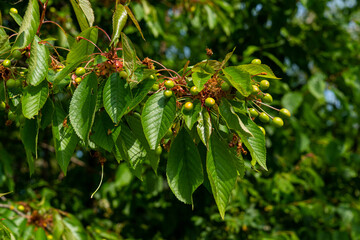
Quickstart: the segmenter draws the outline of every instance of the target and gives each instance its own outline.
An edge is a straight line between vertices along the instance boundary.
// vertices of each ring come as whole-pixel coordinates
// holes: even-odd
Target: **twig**
[[[9,204],[1,204],[0,202],[0,208],[7,208],[13,211],[22,217],[27,218],[29,217],[17,209],[13,206]]]

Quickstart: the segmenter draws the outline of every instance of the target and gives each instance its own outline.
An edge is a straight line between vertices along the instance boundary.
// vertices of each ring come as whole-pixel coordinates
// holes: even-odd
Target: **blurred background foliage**
[[[99,181],[100,165],[88,154],[79,149],[69,168],[68,175],[64,177],[56,163],[47,130],[40,135],[40,147],[35,174],[30,178],[23,148],[16,127],[5,127],[5,117],[0,117],[0,192],[14,192],[1,198],[0,204],[17,207],[22,204],[26,211],[37,212],[39,216],[27,224],[20,211],[15,212],[5,207],[0,208],[0,223],[10,227],[18,237],[39,228],[36,235],[43,236],[49,234],[49,227],[65,228],[69,239],[286,239],[360,239],[360,148],[359,144],[360,68],[360,3],[355,0],[254,0],[250,1],[230,0],[187,0],[161,1],[133,0],[130,6],[138,20],[147,41],[143,40],[130,20],[124,31],[134,43],[140,58],[150,57],[175,70],[180,70],[188,60],[193,64],[206,58],[206,46],[214,51],[213,59],[221,59],[236,46],[235,54],[230,60],[231,66],[249,62],[254,58],[259,58],[273,69],[276,75],[283,79],[271,81],[270,93],[275,97],[274,105],[284,106],[294,114],[281,130],[267,126],[268,172],[256,172],[248,166],[245,178],[238,181],[225,217],[225,222],[221,220],[213,200],[204,187],[197,190],[194,197],[194,210],[176,200],[165,181],[166,152],[160,162],[159,177],[149,169],[145,173],[142,181],[133,176],[127,166],[110,159],[105,166],[105,182],[93,200],[89,197]],[[60,0],[50,0],[50,7],[45,18],[59,23],[70,35],[76,35],[79,30],[71,4]],[[92,1],[97,24],[111,34],[111,19],[114,0]],[[28,1],[0,1],[4,25],[16,29],[16,24],[8,14],[10,7],[16,7],[23,16]],[[45,24],[42,29],[47,35],[58,39],[57,45],[66,46],[61,31],[53,25]],[[105,49],[109,41],[100,33],[99,46]]]

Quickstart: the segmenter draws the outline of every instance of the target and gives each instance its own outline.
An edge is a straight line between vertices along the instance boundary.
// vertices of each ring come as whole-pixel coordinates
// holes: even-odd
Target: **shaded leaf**
[[[126,120],[136,138],[140,141],[147,153],[147,158],[149,159],[151,167],[152,167],[155,173],[157,173],[157,170],[160,159],[160,156],[155,153],[155,150],[151,150],[148,142],[145,136],[143,128],[141,121],[141,116],[138,114],[134,114],[132,115],[128,115],[126,116]]]
[[[31,176],[34,172],[35,165],[34,163],[33,154],[37,155],[38,134],[38,122],[36,118],[34,119],[25,119],[25,120],[24,124],[20,127],[20,133],[21,139],[25,148],[25,150],[28,162],[30,173]]]
[[[70,121],[75,130],[76,134],[85,142],[85,145],[87,145],[91,128],[94,120],[95,114],[96,101],[97,91],[97,83],[96,74],[92,73],[84,78],[80,85],[76,89],[71,100],[70,105],[69,111]]]
[[[86,38],[77,40],[79,41],[75,40],[75,41],[72,45],[66,59],[67,64],[71,64],[75,62],[79,62],[79,59],[83,59],[86,56],[88,56],[94,52],[95,47],[92,43],[96,44],[98,39],[98,29],[94,27],[90,27],[92,28],[88,28],[79,34],[79,37]],[[84,40],[87,39],[91,41],[91,42]],[[61,70],[64,71],[65,69]]]
[[[30,119],[37,115],[45,103],[48,97],[48,91],[49,91],[47,82],[43,82],[39,85],[35,86],[27,86],[24,90],[24,94],[22,100],[22,111],[25,117]]]
[[[135,49],[132,43],[128,37],[123,33],[121,33],[122,42],[123,52],[122,56],[123,58],[123,63],[125,67],[125,69],[130,77],[135,70],[136,66],[136,54]]]
[[[210,74],[206,72],[194,72],[192,75],[192,79],[194,84],[198,89],[198,91],[201,91],[204,87],[204,86],[211,77],[211,74]]]
[[[207,171],[213,195],[221,216],[223,220],[224,219],[226,207],[229,201],[230,196],[232,191],[235,186],[237,176],[237,172],[235,162],[236,161],[235,157],[228,149],[227,143],[222,141],[217,134],[212,134],[210,138],[208,151],[206,163]]]
[[[131,101],[131,95],[130,88],[127,83],[125,79],[119,77],[119,73],[113,73],[108,79],[104,87],[103,92],[103,101],[105,109],[113,121],[116,125],[121,119],[121,118],[126,112],[127,108]]]
[[[52,130],[54,141],[54,146],[56,155],[56,159],[59,165],[65,176],[66,176],[67,172],[67,168],[70,162],[72,156],[79,141],[79,139],[74,130],[71,124],[62,124],[66,118],[66,114],[62,108],[56,103],[53,115]]]
[[[233,87],[235,87],[242,95],[246,97],[250,95],[252,92],[252,81],[249,73],[244,71],[241,69],[237,67],[228,67],[224,69],[223,70],[223,71],[226,77]]]
[[[97,145],[109,152],[111,152],[116,141],[118,136],[119,136],[121,128],[120,126],[115,126],[114,124],[106,113],[106,112],[102,111],[97,113],[95,119],[94,124],[92,129],[92,133],[90,137],[91,141],[92,141]]]
[[[125,8],[128,14],[133,22],[140,33],[143,39],[144,40],[145,40],[144,36],[141,30],[141,28],[138,22],[132,12],[128,6],[125,6]]]
[[[159,143],[162,138],[166,133],[171,126],[173,121],[175,117],[176,109],[176,100],[174,96],[170,98],[166,98],[162,91],[151,96],[147,101],[144,107],[141,117],[145,135],[150,145],[150,149],[155,150]]]
[[[257,124],[256,124],[247,116],[239,115],[240,118],[247,128],[249,129],[253,136],[249,137],[245,136],[242,132],[238,131],[237,132],[241,138],[242,141],[250,152],[252,158],[262,167],[266,170],[267,170],[266,163],[266,152],[265,141],[265,137],[264,135],[260,129]]]
[[[200,111],[198,117],[197,122],[198,120],[197,131],[199,136],[201,140],[204,144],[206,146],[208,146],[208,142],[212,131],[212,126],[210,116],[208,112],[205,108],[202,108],[202,111]]]
[[[246,136],[252,136],[252,133],[247,128],[235,112],[232,106],[227,99],[222,99],[219,109],[221,115],[227,124],[227,126],[231,129],[238,131],[240,131]]]
[[[175,196],[181,201],[188,204],[193,204],[192,194],[202,183],[204,178],[203,173],[202,164],[201,160],[200,155],[191,137],[185,128],[182,128],[172,143],[170,148],[166,171],[167,179],[170,187]]]

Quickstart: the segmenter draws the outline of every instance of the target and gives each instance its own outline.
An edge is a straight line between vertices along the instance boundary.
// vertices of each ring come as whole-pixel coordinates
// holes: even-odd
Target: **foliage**
[[[251,55],[256,55],[271,66],[277,76],[283,76],[282,70],[286,73],[285,81],[270,80],[271,86],[270,90],[275,100],[275,105],[279,105],[282,93],[286,93],[281,101],[282,105],[290,110],[293,115],[286,130],[277,131],[271,126],[266,126],[268,153],[267,167],[270,173],[254,173],[246,160],[244,178],[231,194],[232,198],[224,223],[212,209],[208,192],[201,186],[195,193],[194,200],[195,212],[189,213],[177,205],[178,215],[193,216],[182,236],[196,235],[200,238],[224,238],[235,239],[240,235],[250,238],[275,239],[322,239],[326,238],[341,239],[357,239],[359,226],[358,195],[356,184],[359,162],[357,139],[358,108],[357,97],[359,68],[351,65],[357,57],[356,34],[351,33],[347,25],[351,17],[356,20],[357,7],[326,7],[314,1],[307,1],[304,5],[289,1],[277,8],[267,1],[253,2],[241,5],[236,0],[231,8],[226,1],[207,6],[197,3],[193,6],[185,4],[173,5],[174,12],[170,17],[174,21],[166,22],[156,21],[169,11],[165,5],[143,1],[131,6],[138,20],[144,19],[148,27],[142,27],[147,41],[143,43],[131,37],[136,44],[127,44],[130,38],[122,38],[124,44],[136,49],[137,54],[156,56],[155,52],[161,53],[159,43],[166,40],[167,44],[175,46],[175,54],[171,55],[171,47],[160,57],[161,62],[179,69],[184,41],[198,62],[207,57],[201,51],[206,43],[221,58],[237,44],[237,52],[243,53],[229,59],[234,66],[249,63]],[[140,209],[159,221],[170,220],[180,224],[187,221],[177,218],[169,218],[170,214],[166,214],[174,203],[160,193],[166,192],[165,188],[154,189],[147,198],[139,182],[136,186],[127,187],[128,203],[134,190],[138,193],[133,197],[138,200],[128,205],[130,209],[119,221],[111,211],[124,208],[126,200],[120,204],[113,189],[119,191],[129,184],[119,183],[121,174],[114,176],[108,168],[109,180],[95,196],[106,210],[105,217],[111,217],[115,222],[134,221],[135,210]],[[234,105],[233,99],[216,101],[222,121],[202,110],[194,112],[202,118],[192,123],[194,118],[183,115],[183,120],[190,131],[190,136],[196,133],[211,151],[207,160],[202,157],[202,164],[226,153],[218,154],[212,145],[221,146],[220,142],[210,136],[209,126],[214,123],[234,129],[243,141],[252,135],[246,135],[246,129],[254,135],[253,130],[242,116],[244,107],[240,104]],[[77,150],[85,151],[85,146],[95,144],[103,148],[112,144],[112,137],[116,131],[111,124],[126,113],[111,111],[111,104],[120,105],[116,109],[127,109],[127,103],[117,102],[115,97],[105,109],[110,118],[104,114],[92,115],[92,111],[85,113],[89,117],[77,124],[80,130],[70,133],[81,141]],[[151,143],[140,139],[149,140],[150,134],[134,134],[135,139],[128,139],[135,127],[130,125],[146,122],[143,118],[136,116],[124,117],[126,124],[120,124],[120,143],[113,141],[114,145],[137,146],[121,153],[130,164],[120,164],[119,169],[126,169],[141,177],[137,169],[138,164],[157,142],[159,138],[152,138],[153,146],[144,146],[145,150],[137,147]],[[53,75],[53,82],[64,86],[63,78],[71,73],[84,59],[77,60],[76,54],[69,58],[70,64],[58,73],[49,71],[48,76]],[[7,140],[16,139],[17,130],[12,126],[6,130],[16,133],[13,137],[8,134],[3,157],[7,159],[4,163],[8,177],[4,179],[10,186],[3,191],[13,190],[11,177],[12,171],[9,164],[14,156],[4,153],[12,151]],[[249,83],[244,89],[244,83],[236,85],[235,74],[239,75],[239,69],[232,67],[224,67],[224,76],[239,92],[246,96],[250,91]],[[39,154],[38,164],[48,162],[41,159],[51,159],[52,153],[45,149],[36,148],[36,143],[26,140],[27,156]],[[61,120],[71,106],[69,97],[61,96],[62,112],[55,125],[52,118],[52,131],[54,136],[64,130]],[[157,233],[168,239],[173,229],[164,230],[154,227],[149,220],[144,224],[150,228],[140,231],[155,238]],[[88,136],[84,128],[89,130],[89,125],[101,129],[107,122],[111,128],[111,135]],[[216,188],[216,179],[221,178],[221,171],[207,171],[202,174],[213,181],[202,183],[209,189]],[[201,68],[190,76],[200,89],[208,75],[200,63]],[[166,174],[165,152],[158,163],[157,159],[149,163],[160,174]],[[131,229],[127,223],[124,231],[115,230],[114,223],[106,226],[127,236],[141,237],[141,233]],[[131,50],[121,58],[129,60],[124,69],[134,69],[137,63]],[[36,110],[54,112],[48,100],[43,106],[34,104]],[[154,178],[145,166],[142,178],[145,183]],[[111,82],[106,78],[106,84],[100,86],[98,91],[111,91]],[[136,96],[134,85],[144,82],[139,76],[136,81],[140,83],[129,83],[130,92]],[[91,45],[81,40],[77,48],[87,51]],[[87,225],[91,217],[82,213],[77,216]],[[29,130],[36,131],[36,121],[26,121]],[[86,212],[86,207],[68,207],[77,213]],[[39,139],[50,139],[46,129],[39,134]],[[200,156],[205,156],[206,146],[198,144]],[[89,166],[94,165],[94,158],[82,157]],[[37,103],[41,103],[41,93],[35,91],[31,96],[38,99]],[[94,97],[89,101],[78,102],[93,108]],[[132,33],[130,24],[125,30],[126,36]],[[18,92],[9,91],[17,102]],[[41,119],[41,124],[51,123],[51,119]],[[52,174],[57,175],[57,167],[52,164]],[[150,40],[149,29],[158,39]],[[253,147],[249,141],[246,149],[251,153]],[[97,19],[106,18],[106,14],[96,14]],[[38,173],[45,167],[39,166],[33,170]],[[145,110],[129,107],[140,114]],[[66,171],[68,156],[61,169]],[[210,38],[212,44],[198,40]],[[91,89],[82,89],[83,93],[91,94]],[[150,43],[155,47],[150,48],[140,47]],[[76,89],[89,80],[88,75]],[[66,124],[72,129],[71,116]],[[90,38],[92,32],[97,30],[93,29],[84,37]],[[96,106],[101,100],[101,94],[96,99]],[[52,199],[52,204],[65,208]],[[218,37],[208,38],[209,32]],[[159,207],[151,207],[157,200]],[[99,63],[104,60],[100,57],[95,60]],[[79,180],[74,176],[67,181]],[[180,29],[185,29],[186,34],[181,34]],[[31,207],[31,213],[39,208]],[[176,27],[176,22],[181,22],[180,27]],[[241,117],[239,122],[236,117],[239,113]],[[65,144],[65,148],[76,144]],[[78,109],[74,108],[73,118]],[[335,41],[329,36],[337,36]],[[141,199],[149,199],[142,204]],[[147,77],[155,73],[150,71]],[[306,22],[301,20],[307,16]],[[297,12],[303,10],[303,15]]]

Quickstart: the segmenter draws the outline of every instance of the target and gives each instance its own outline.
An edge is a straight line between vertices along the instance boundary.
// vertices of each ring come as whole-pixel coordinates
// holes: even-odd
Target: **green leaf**
[[[155,153],[155,150],[151,150],[148,142],[145,136],[143,128],[141,121],[141,116],[138,114],[134,114],[132,115],[128,115],[126,116],[126,120],[131,130],[135,136],[141,143],[147,153],[147,158],[149,159],[151,167],[152,167],[155,173],[157,173],[157,170],[160,159],[160,156]]]
[[[124,27],[127,21],[128,15],[128,14],[124,6],[120,3],[118,3],[117,5],[116,3],[115,11],[113,15],[112,22],[113,20],[113,29],[112,40],[110,44],[116,46],[119,41],[119,38]]]
[[[115,143],[120,132],[121,127],[119,126],[115,126],[114,124],[106,113],[106,112],[102,111],[98,113],[97,112],[92,130],[92,133],[90,137],[91,141],[92,141],[97,145],[109,152],[111,152]]]
[[[136,137],[129,127],[121,122],[120,126],[121,126],[120,136],[123,142],[125,147],[125,151],[127,152],[126,157],[125,159],[129,161],[131,167],[135,170],[140,167],[142,167],[140,165],[144,162],[147,156],[147,154],[145,150],[140,141]]]
[[[222,100],[219,106],[219,111],[221,116],[222,116],[226,123],[229,128],[237,131],[241,131],[245,136],[252,136],[252,134],[247,128],[235,112],[232,106],[227,99],[222,99]]]
[[[34,86],[36,86],[40,84],[46,77],[48,72],[49,64],[49,52],[45,44],[40,44],[38,43],[42,40],[38,37],[36,35],[31,45],[30,56],[29,61],[29,65],[27,77],[27,83],[29,83]]]
[[[206,72],[194,72],[192,75],[192,79],[194,84],[198,89],[200,92],[204,87],[204,86],[211,77],[211,74],[210,74]]]
[[[1,221],[0,224],[0,236],[5,240],[16,240],[15,236],[13,234],[9,228],[4,224]]]
[[[7,195],[13,192],[11,191],[12,192],[0,193],[0,197],[6,196]]]
[[[23,19],[22,18],[18,13],[14,14],[15,13],[10,12],[10,15],[20,27],[22,24]]]
[[[288,92],[290,93],[286,93],[282,98],[281,103],[284,108],[288,109],[291,113],[291,114],[295,114],[298,108],[299,108],[303,101],[303,97],[302,93],[298,92]]]
[[[89,0],[79,0],[79,5],[86,17],[88,21],[89,26],[92,27],[95,20],[93,9],[92,10],[91,4]]]
[[[136,27],[140,33],[143,39],[144,40],[145,40],[144,36],[141,30],[141,28],[138,22],[132,12],[128,6],[125,6],[125,8],[128,14]]]
[[[71,100],[70,105],[69,111],[70,121],[75,130],[76,134],[85,142],[85,145],[87,145],[91,128],[94,120],[95,114],[96,101],[97,93],[97,81],[95,73],[92,73],[84,79],[76,89]]]
[[[29,166],[30,174],[31,176],[34,172],[34,170],[35,166],[33,156],[32,154],[35,154],[37,159],[37,152],[38,132],[39,128],[38,127],[38,121],[35,117],[35,119],[25,119],[25,120],[24,124],[20,127],[20,133],[21,139],[25,148],[27,158]]]
[[[142,124],[144,128],[144,132],[147,139],[152,150],[155,150],[159,143],[162,138],[166,133],[171,126],[175,117],[176,109],[176,100],[174,96],[170,98],[166,98],[162,91],[151,96],[147,101],[144,107],[142,114]]]
[[[54,110],[54,106],[52,100],[49,98],[48,98],[43,107],[41,111],[41,121],[40,126],[43,131],[46,127],[48,127],[52,122],[52,118]]]
[[[40,14],[38,2],[37,0],[30,0],[21,25],[16,39],[14,44],[13,45],[12,50],[25,48],[27,46],[32,42],[40,23]]]
[[[219,135],[215,134],[212,134],[209,143],[209,147],[207,155],[206,163],[207,171],[213,195],[222,219],[224,219],[226,207],[229,201],[230,196],[232,191],[235,186],[237,175],[236,164],[235,166],[236,157],[229,151],[227,143],[222,141]]]
[[[260,73],[264,73],[266,74],[261,74],[261,77],[264,78],[277,79],[281,79],[276,77],[270,67],[264,64],[247,64],[243,65],[240,65],[236,67],[248,73],[253,76],[255,75],[259,75]]]
[[[248,73],[244,71],[238,67],[235,67],[231,66],[233,67],[228,67],[222,70],[227,78],[233,87],[235,87],[242,95],[246,97],[250,95],[252,92],[252,81],[249,73]]]
[[[7,44],[8,43],[9,45],[9,37],[4,30],[5,29],[0,28],[0,49],[4,47],[6,43]]]
[[[33,118],[36,114],[37,115],[45,103],[48,97],[48,91],[49,91],[47,82],[43,82],[39,85],[35,86],[28,86],[24,89],[24,93],[22,101],[22,111],[25,117],[29,119]]]
[[[262,167],[266,170],[267,170],[266,163],[266,156],[265,137],[264,135],[258,126],[247,116],[239,115],[240,118],[247,128],[249,129],[253,136],[249,137],[245,136],[242,132],[239,131],[237,132],[241,138],[242,141],[250,152],[252,158]]]
[[[67,64],[71,64],[80,60],[78,59],[82,59],[85,57],[83,56],[88,56],[94,52],[95,46],[91,43],[97,44],[98,36],[98,29],[94,27],[90,27],[92,28],[88,28],[79,34],[79,37],[85,38],[86,39],[79,39],[79,41],[75,40],[74,44],[71,47],[70,51],[67,56],[66,60]],[[91,41],[92,43],[89,42],[90,41],[84,40],[87,39]],[[65,69],[61,70],[64,71]]]
[[[90,27],[89,22],[88,22],[84,13],[80,6],[76,0],[70,0],[70,1],[72,5],[77,19],[80,26],[81,31],[83,31],[89,28]]]
[[[172,143],[170,148],[166,171],[167,179],[170,187],[175,196],[181,201],[187,204],[193,204],[192,195],[197,188],[202,184],[204,178],[203,173],[202,164],[201,160],[200,155],[191,137],[185,128],[182,128]]]
[[[318,100],[324,100],[325,96],[324,97],[324,92],[326,87],[325,78],[326,80],[326,75],[322,73],[315,73],[315,74],[311,76],[311,77],[308,81],[308,85],[310,93]]]
[[[232,51],[232,52],[227,53],[224,59],[221,64],[221,67],[222,69],[229,60],[233,54],[236,48],[235,47]]]
[[[43,228],[38,228],[35,232],[35,240],[47,240],[46,234]]]
[[[182,110],[183,114],[183,118],[187,127],[191,130],[194,124],[197,122],[199,113],[201,112],[201,102],[197,99],[195,99],[193,103],[194,108],[190,111],[183,110],[185,109],[183,108]]]
[[[208,146],[209,139],[212,131],[212,126],[210,116],[208,112],[205,108],[202,108],[202,111],[199,112],[199,115],[197,121],[198,121],[197,130],[199,136],[201,140],[204,144],[206,146]]]
[[[133,98],[129,104],[128,105],[126,112],[127,113],[134,109],[147,95],[152,88],[153,85],[156,81],[155,77],[154,79],[148,79],[145,81],[144,81],[137,85],[137,87],[132,90],[132,94]]]
[[[63,238],[66,239],[86,240],[88,239],[86,232],[82,226],[82,223],[77,219],[73,216],[69,214],[66,214],[67,217],[63,219],[64,227],[64,233]]]
[[[103,94],[103,101],[105,109],[115,124],[120,122],[122,116],[124,115],[131,100],[131,93],[130,88],[127,83],[125,79],[119,77],[119,73],[113,73],[108,79],[104,87]]]
[[[54,141],[54,146],[56,155],[56,159],[59,165],[65,176],[66,176],[67,172],[67,168],[70,162],[71,158],[78,143],[79,139],[74,130],[71,124],[62,124],[66,118],[66,114],[62,108],[57,104],[55,104],[55,109],[53,115],[52,130]]]
[[[123,62],[125,69],[130,77],[135,70],[136,66],[136,54],[135,49],[132,43],[128,37],[123,33],[121,33],[123,51]]]

